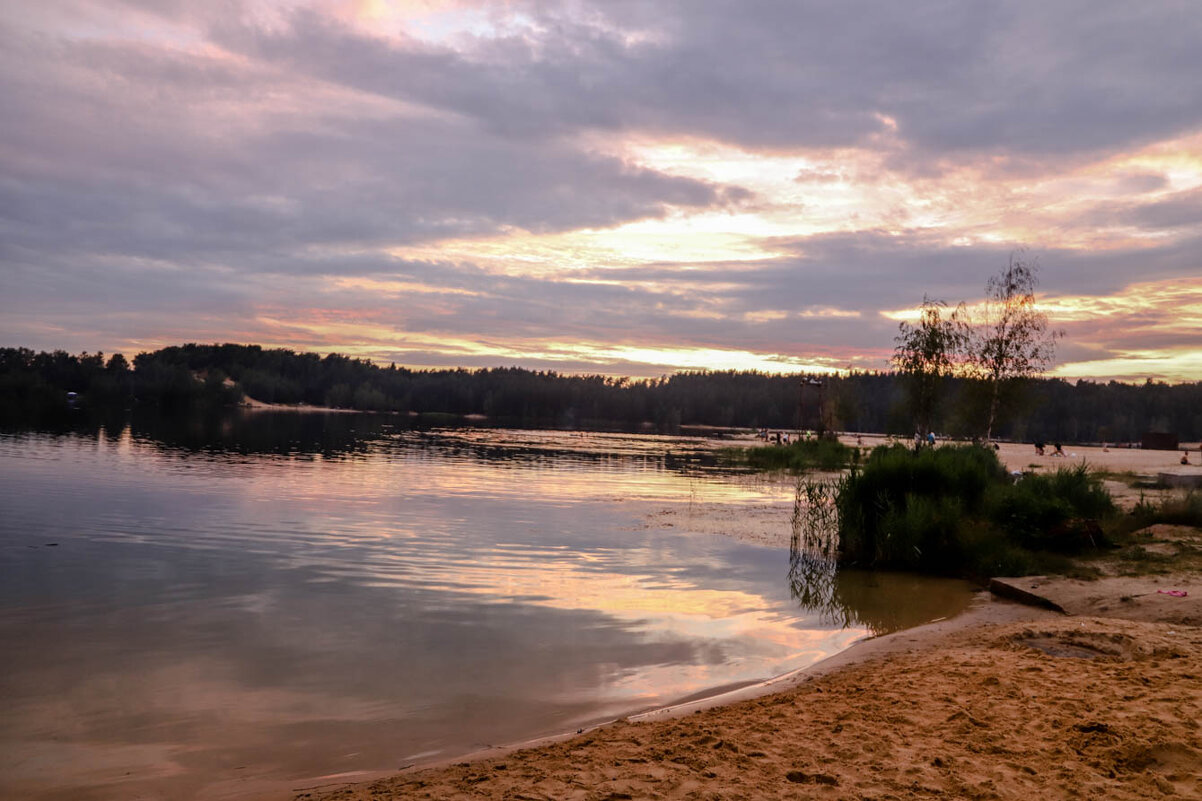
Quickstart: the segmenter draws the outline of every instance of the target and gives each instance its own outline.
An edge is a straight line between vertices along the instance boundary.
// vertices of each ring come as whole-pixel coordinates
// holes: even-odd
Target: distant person
[[[927,437],[927,443],[930,447],[934,447],[936,443],[936,438],[933,432],[928,432]]]
[[[1182,456],[1180,460],[1180,464],[1184,465],[1188,465],[1190,464],[1188,456],[1188,450],[1184,450]]]
[[[1054,444],[1054,451],[1051,456],[1065,457],[1066,455],[1063,450],[1061,443],[1058,442]]]
[[[1045,441],[1039,440],[1034,443],[1034,447],[1037,455],[1041,456],[1045,455]]]

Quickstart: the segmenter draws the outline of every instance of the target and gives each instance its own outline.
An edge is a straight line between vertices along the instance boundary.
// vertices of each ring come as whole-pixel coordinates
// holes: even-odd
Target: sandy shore
[[[1039,472],[1074,466],[1083,462],[1092,469],[1114,474],[1125,474],[1130,477],[1154,480],[1162,474],[1189,476],[1202,483],[1202,456],[1199,442],[1184,443],[1178,450],[1165,451],[1134,448],[1081,445],[1064,445],[1064,457],[1052,455],[1051,443],[1046,447],[1044,456],[1037,454],[1032,443],[1003,443],[998,444],[998,456],[1008,470]],[[841,437],[845,444],[872,447],[888,442],[889,438],[876,435],[857,436]],[[1125,495],[1123,482],[1108,482],[1108,487]],[[1183,466],[1180,462],[1184,450],[1188,453],[1189,464]]]
[[[298,788],[296,799],[577,799],[581,800],[802,798],[863,799],[1202,798],[1202,530],[1160,526],[1146,535],[1146,551],[1161,556],[1153,572],[1115,556],[1098,562],[1101,580],[1022,579],[1026,589],[1065,610],[1066,614],[984,597],[965,616],[865,641],[798,674],[736,694],[620,721],[566,740],[493,751],[459,763],[415,770],[369,783]],[[1102,470],[1146,474],[1173,467],[1170,452],[1067,448],[1069,461],[1084,460]],[[1000,454],[1011,469],[1053,468],[1066,460],[1035,456],[1031,446],[1003,445]],[[782,509],[768,506],[744,521],[751,530],[765,527]]]
[[[834,666],[823,666],[778,693],[665,720],[615,723],[571,740],[360,785],[299,793],[296,798],[351,799],[412,798],[457,799],[693,799],[830,798],[922,799],[937,797],[985,799],[1080,798],[1136,799],[1202,797],[1198,766],[1202,761],[1202,670],[1202,629],[1167,624],[1064,616],[1024,609],[1016,622],[953,626],[947,630],[902,632],[848,653]]]

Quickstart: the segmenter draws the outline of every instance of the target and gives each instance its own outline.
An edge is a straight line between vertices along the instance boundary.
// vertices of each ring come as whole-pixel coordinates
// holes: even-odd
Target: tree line
[[[622,428],[674,432],[685,426],[846,430],[911,436],[914,432],[913,375],[902,371],[854,372],[837,376],[781,375],[735,371],[693,371],[644,381],[592,375],[569,375],[513,367],[472,370],[415,370],[334,354],[326,355],[232,344],[187,344],[139,354],[131,363],[120,354],[39,352],[23,348],[0,348],[0,417],[9,424],[35,423],[68,414],[146,408],[169,414],[236,405],[246,397],[269,403],[313,405],[423,415],[485,415],[492,424],[581,428]],[[955,437],[979,436],[996,394],[998,419],[992,432],[1003,438],[1098,442],[1136,441],[1148,430],[1174,432],[1183,440],[1202,440],[1202,382],[1175,384],[1068,381],[1027,376],[992,382],[986,377],[958,374],[941,376],[937,403],[927,412],[928,430]]]

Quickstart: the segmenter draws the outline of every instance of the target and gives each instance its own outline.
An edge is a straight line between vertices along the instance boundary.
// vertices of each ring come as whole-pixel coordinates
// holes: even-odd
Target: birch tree
[[[912,325],[906,322],[900,324],[892,361],[894,366],[904,377],[911,411],[917,433],[924,438],[930,433],[939,404],[945,379],[955,371],[961,362],[968,342],[968,328],[964,319],[963,304],[945,316],[947,303],[924,296],[917,323]]]
[[[983,318],[977,329],[971,349],[971,361],[977,372],[988,384],[989,401],[984,437],[989,442],[998,416],[1000,389],[1005,382],[1039,375],[1053,363],[1056,340],[1063,334],[1049,330],[1047,316],[1036,309],[1035,298],[1039,268],[1038,261],[1020,250],[1011,253],[1007,267],[987,281]]]

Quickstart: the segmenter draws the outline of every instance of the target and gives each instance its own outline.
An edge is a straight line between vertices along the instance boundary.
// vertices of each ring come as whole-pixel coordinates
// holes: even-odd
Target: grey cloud
[[[1176,193],[1158,201],[1137,206],[1129,210],[1123,215],[1127,221],[1142,227],[1156,229],[1171,229],[1202,225],[1202,188]]]
[[[772,248],[796,251],[795,256],[762,261],[690,265],[684,270],[667,264],[618,270],[598,269],[587,274],[599,278],[678,282],[699,285],[735,285],[735,289],[723,292],[738,300],[740,311],[801,310],[820,306],[874,314],[877,309],[905,308],[920,303],[924,294],[953,303],[978,299],[988,277],[1005,265],[1010,249],[1003,247],[950,248],[929,237],[867,231],[848,234],[827,234],[798,239],[770,240]]]
[[[798,3],[750,6],[731,1],[656,3],[652,10],[609,1],[589,4],[516,3],[539,23],[542,32],[484,42],[465,52],[409,41],[400,46],[370,38],[310,13],[297,13],[288,31],[271,31],[225,23],[214,27],[214,36],[226,46],[359,88],[466,114],[503,135],[542,138],[576,130],[644,130],[705,135],[754,147],[875,145],[890,132],[885,116],[896,121],[900,140],[918,150],[1058,155],[1104,150],[1170,136],[1202,122],[1202,18],[1179,4],[1027,3],[1001,7],[944,3]],[[629,33],[650,34],[630,43]]]
[[[483,134],[474,121],[358,107],[352,99],[315,107],[302,103],[311,83],[253,69],[240,74],[227,63],[140,48],[53,43],[2,31],[11,48],[2,60],[9,77],[0,86],[0,103],[8,110],[0,127],[0,148],[8,153],[0,179],[0,225],[9,244],[51,252],[98,252],[189,263],[218,259],[234,267],[243,254],[349,245],[368,247],[441,237],[488,234],[510,226],[541,232],[608,225],[664,214],[669,207],[721,206],[745,200],[744,190],[661,174],[555,142],[536,146]],[[292,105],[272,98],[283,93]]]
[[[1070,337],[1058,342],[1056,348],[1057,361],[1061,363],[1083,362],[1109,359],[1114,357],[1115,353],[1107,347],[1092,343],[1087,344]]]
[[[799,353],[889,350],[897,326],[876,310],[917,306],[925,293],[952,302],[980,299],[986,279],[1005,265],[1009,246],[950,248],[928,234],[867,231],[767,242],[788,256],[756,263],[660,264],[576,274],[621,285],[493,275],[470,263],[394,261],[379,254],[391,245],[522,229],[543,232],[610,226],[683,208],[733,207],[750,200],[746,190],[658,173],[583,150],[578,135],[645,130],[717,138],[756,148],[861,145],[880,149],[911,172],[938,171],[941,159],[989,155],[1025,171],[1041,170],[1049,153],[1061,159],[1163,137],[1202,123],[1202,48],[1197,48],[1202,17],[1176,5],[781,4],[685,3],[514,4],[541,25],[536,32],[465,46],[461,51],[419,42],[387,43],[303,12],[276,29],[258,27],[233,4],[137,3],[137,7],[207,31],[238,59],[136,43],[60,38],[0,29],[0,339],[51,348],[80,332],[77,348],[179,331],[255,332],[257,309],[326,309],[404,330],[494,341],[551,339]],[[1141,280],[1197,278],[1198,237],[1152,249],[1090,252],[1043,250],[1043,293],[1106,295]],[[1202,197],[1196,190],[1137,207],[1109,206],[1108,218],[1171,231],[1199,221]],[[414,296],[331,290],[329,277],[391,277],[423,284],[433,292]],[[1116,175],[1115,192],[1142,193],[1165,187],[1162,174]],[[804,318],[795,313],[820,306],[859,311],[858,318]],[[762,310],[786,312],[782,321],[744,317]]]
[[[299,270],[288,259],[261,258],[233,274],[214,268],[178,271],[113,267],[109,264],[64,264],[52,271],[31,267],[14,277],[23,291],[5,299],[5,337],[10,341],[41,346],[16,332],[35,321],[20,310],[53,307],[92,337],[83,344],[110,343],[134,321],[141,337],[203,321],[212,328],[264,340],[259,314],[288,317],[290,309],[307,309],[392,330],[401,339],[408,332],[521,347],[523,342],[578,341],[658,347],[704,347],[849,358],[853,353],[890,352],[897,324],[876,314],[875,309],[917,306],[925,292],[951,301],[979,299],[986,277],[1004,265],[1007,253],[936,247],[905,238],[865,235],[816,237],[797,245],[805,254],[768,263],[691,267],[688,281],[663,285],[659,278],[676,274],[672,267],[599,273],[626,283],[597,284],[490,274],[471,264],[388,259],[377,256],[310,255]],[[1146,277],[1131,268],[1134,252],[1074,262],[1071,254],[1042,253],[1045,284],[1056,286],[1052,294],[1110,279],[1120,286]],[[1141,330],[1135,315],[1112,332],[1099,325],[1071,324],[1068,345],[1135,347],[1161,341],[1160,333]],[[424,286],[424,293],[329,287],[328,276],[381,277]],[[1183,246],[1176,259],[1160,253],[1159,274],[1195,275],[1190,247]],[[491,365],[508,363],[505,358],[452,354],[412,363]],[[814,305],[861,310],[855,318],[803,317],[796,313]],[[782,309],[784,319],[746,318],[745,313]],[[571,369],[566,364],[548,360],[545,366]],[[382,352],[394,346],[388,339],[378,343]],[[624,372],[615,364],[599,369]],[[646,374],[647,367],[626,372]]]
[[[1045,268],[1042,275],[1042,289],[1050,294],[1080,294],[1103,297],[1121,290],[1134,283],[1178,279],[1190,279],[1196,282],[1199,272],[1197,253],[1202,246],[1202,236],[1191,236],[1160,247],[1089,251],[1048,250],[1041,253],[1041,260]]]

